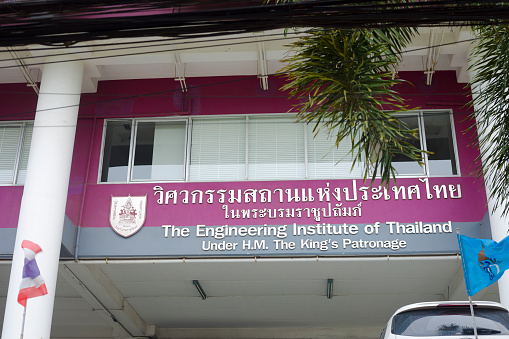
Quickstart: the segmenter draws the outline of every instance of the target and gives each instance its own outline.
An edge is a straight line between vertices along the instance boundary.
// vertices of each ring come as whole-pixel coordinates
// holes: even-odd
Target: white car
[[[474,338],[473,321],[471,314],[469,302],[464,302],[449,301],[445,302],[425,302],[408,305],[398,309],[388,322],[379,339],[402,339],[414,337],[427,338],[436,338],[445,339],[449,338],[462,339],[469,339]],[[475,320],[478,337],[494,339],[504,338],[509,339],[509,311],[499,303],[482,301],[473,301]]]

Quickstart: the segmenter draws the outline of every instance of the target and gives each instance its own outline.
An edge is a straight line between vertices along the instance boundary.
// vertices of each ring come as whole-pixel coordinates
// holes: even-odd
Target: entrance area
[[[378,338],[387,320],[398,307],[415,302],[439,300],[465,300],[466,295],[460,258],[453,255],[426,256],[264,258],[243,258],[139,260],[110,260],[70,262],[60,264],[51,338],[109,339],[114,338],[314,338]],[[11,263],[6,261],[0,265],[0,304],[4,307]],[[475,295],[476,300],[498,301],[498,288],[495,284]],[[27,308],[38,299],[28,300]],[[202,295],[198,289],[194,281],[200,284]]]

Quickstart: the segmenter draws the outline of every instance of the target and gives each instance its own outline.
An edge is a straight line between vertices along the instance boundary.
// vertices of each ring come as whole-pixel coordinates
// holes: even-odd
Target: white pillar
[[[504,238],[508,235],[509,221],[509,217],[502,217],[502,211],[503,207],[501,206],[495,211],[493,211],[493,202],[488,200],[489,216],[490,222],[493,241],[494,240],[498,242]],[[509,273],[506,271],[503,276],[499,279],[498,284],[500,299],[500,303],[509,309]],[[489,195],[489,188],[487,188],[488,193]]]
[[[499,242],[508,235],[509,221],[509,216],[502,216],[502,212],[504,204],[509,203],[506,198],[499,207],[495,211],[494,208],[495,203],[491,198],[489,200],[491,184],[485,177],[485,187],[488,198],[488,211],[491,230],[493,240]],[[507,272],[499,279],[498,283],[500,302],[502,304],[509,309],[509,276]],[[481,135],[487,131],[478,130],[478,134]],[[491,145],[485,145],[484,147],[495,148]],[[482,159],[483,163],[486,159]]]
[[[488,211],[491,230],[493,240],[498,242],[505,238],[508,234],[509,226],[509,217],[501,215],[505,204],[509,203],[507,199],[503,200],[496,210],[494,208],[495,202],[491,199],[490,199],[492,182],[485,177],[485,187],[488,198]],[[498,284],[500,303],[509,309],[509,273],[506,272],[498,281]],[[494,146],[490,144],[482,147],[487,147],[491,151],[495,151]],[[478,131],[480,137],[488,131]],[[481,161],[485,162],[484,157]]]
[[[493,240],[499,242],[508,235],[509,227],[509,216],[502,216],[503,205],[509,202],[506,197],[495,211],[494,208],[495,202],[489,198],[491,192],[490,189],[492,183],[485,177],[485,187],[488,198],[488,211],[491,230]],[[499,280],[498,283],[500,303],[509,309],[509,273],[506,272]],[[482,92],[482,86],[478,86],[477,88],[472,88],[472,96],[475,98],[478,94]],[[481,139],[489,131],[482,130],[481,131],[478,125],[478,134]],[[495,151],[493,145],[483,145],[483,152],[486,147],[491,151]],[[480,114],[477,106],[473,106],[476,111],[476,119],[480,118]],[[470,77],[472,80],[476,74],[470,70]],[[484,163],[486,159],[482,158],[482,162]]]
[[[20,244],[26,239],[37,243],[43,250],[35,257],[48,291],[47,295],[29,299],[27,303],[24,339],[50,339],[50,334],[59,259],[69,180],[84,66],[82,61],[71,61],[73,62],[49,63],[44,67],[34,126],[23,196],[21,204],[3,325],[2,339],[19,339],[22,326],[23,306],[17,303],[17,298],[24,260],[24,254]]]

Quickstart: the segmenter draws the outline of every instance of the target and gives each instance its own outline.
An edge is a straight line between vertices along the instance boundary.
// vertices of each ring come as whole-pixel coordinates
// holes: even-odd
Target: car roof
[[[416,303],[404,306],[398,309],[395,313],[395,315],[410,310],[427,308],[444,307],[448,306],[453,307],[462,307],[469,306],[469,301],[436,301],[434,302],[426,302]],[[498,308],[507,311],[507,308],[500,304],[500,303],[488,301],[473,301],[472,303],[475,307],[479,307],[479,306],[483,307]]]

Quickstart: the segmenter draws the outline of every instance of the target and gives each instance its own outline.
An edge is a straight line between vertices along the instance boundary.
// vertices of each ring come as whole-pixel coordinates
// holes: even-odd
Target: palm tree
[[[398,155],[404,155],[415,161],[422,162],[423,151],[414,145],[413,141],[418,138],[417,131],[411,129],[401,120],[396,118],[394,113],[406,110],[403,98],[392,88],[403,81],[394,76],[395,68],[400,60],[400,54],[405,45],[410,42],[416,31],[408,28],[392,28],[388,29],[358,30],[314,30],[293,44],[295,54],[286,60],[289,64],[283,71],[291,81],[283,87],[300,102],[297,106],[297,120],[313,124],[315,133],[322,132],[328,133],[337,146],[344,140],[349,140],[352,146],[351,151],[354,165],[358,162],[366,161],[371,166],[365,166],[364,179],[380,174],[383,182],[388,183],[395,175],[391,160]]]
[[[380,175],[383,184],[389,184],[391,179],[395,181],[395,172],[392,162],[395,156],[402,155],[421,163],[424,151],[415,146],[417,131],[409,129],[405,123],[395,117],[395,113],[407,110],[404,101],[393,86],[404,81],[394,76],[401,54],[418,32],[413,28],[386,28],[382,29],[339,29],[333,30],[315,29],[291,45],[294,54],[286,60],[289,64],[283,71],[290,81],[284,88],[293,97],[298,99],[296,120],[314,124],[315,133],[327,133],[337,146],[343,140],[351,140],[351,154],[355,162],[366,161],[364,179]],[[475,75],[470,84],[476,94],[471,104],[476,107],[478,129],[483,131],[476,141],[481,150],[483,165],[478,168],[478,175],[490,184],[489,198],[495,201],[495,207],[503,207],[503,214],[509,213],[509,204],[503,201],[509,194],[509,57],[509,24],[472,27],[477,39],[471,58],[471,69]],[[400,3],[411,2],[408,0],[389,0],[389,2]],[[291,2],[297,0],[276,0],[276,2]]]
[[[482,169],[485,183],[489,183],[489,197],[494,203],[494,208],[502,207],[502,215],[507,215],[509,211],[509,204],[507,200],[509,189],[509,76],[509,25],[494,25],[474,27],[474,31],[478,39],[470,59],[471,66],[474,76],[470,83],[474,96],[472,103],[476,109],[476,123],[480,132],[477,143],[480,147],[482,162]],[[481,168],[477,168],[480,176]]]

